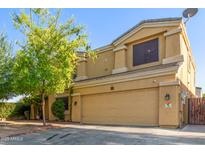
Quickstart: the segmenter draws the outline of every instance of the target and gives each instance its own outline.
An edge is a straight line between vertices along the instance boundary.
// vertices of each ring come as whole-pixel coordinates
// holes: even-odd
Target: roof
[[[173,18],[166,18],[152,19],[144,20],[138,23],[138,24],[131,28],[127,31],[118,37],[114,40],[113,41],[112,43],[116,42],[118,40],[133,30],[141,25],[145,23],[149,23],[160,22],[175,21],[179,21],[183,19],[180,17],[175,17]]]
[[[196,89],[203,89],[200,87],[196,87]]]
[[[182,19],[182,17],[173,17],[171,18],[164,18],[154,19],[150,19],[144,20],[140,22],[131,28],[127,31],[125,32],[115,39],[109,44],[95,49],[96,50],[100,50],[101,48],[105,48],[110,46],[111,45],[115,42],[117,41],[132,31],[138,27],[146,23],[153,23],[160,22],[175,21],[181,21]]]

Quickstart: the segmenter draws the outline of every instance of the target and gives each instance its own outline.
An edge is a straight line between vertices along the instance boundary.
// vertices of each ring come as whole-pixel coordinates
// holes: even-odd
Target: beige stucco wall
[[[124,49],[120,49],[122,50],[115,51],[114,55],[115,53],[114,62],[115,62],[114,65],[113,69],[117,69],[126,67],[127,65],[127,57],[126,59],[127,55],[127,51]]]
[[[72,96],[72,114],[71,118],[72,122],[80,122],[81,120],[81,96],[79,95],[74,95],[76,96]]]
[[[181,81],[188,89],[192,94],[195,94],[195,90],[196,70],[194,61],[193,56],[190,49],[188,47],[185,42],[184,36],[180,35],[180,45],[181,49],[180,51],[181,55],[185,56],[184,57],[184,61],[181,66],[178,73],[178,77]]]
[[[178,127],[180,123],[179,114],[179,91],[180,87],[178,86],[172,86],[167,85],[169,86],[161,86],[159,89],[159,125],[162,127]],[[170,99],[172,106],[171,108],[167,108],[165,107],[165,103],[166,103],[164,98],[166,94],[170,94]]]
[[[80,80],[88,78],[87,69],[87,59],[83,57],[79,60],[78,66],[77,64],[77,76],[78,80]],[[80,55],[83,56],[85,55]]]
[[[92,77],[103,76],[107,75],[112,74],[112,70],[114,66],[114,54],[112,50],[107,50],[109,51],[99,53],[98,56],[97,60],[93,61],[92,59],[88,59],[87,64],[87,73],[88,77]]]
[[[166,58],[170,57],[174,57],[175,56],[180,55],[180,35],[181,34],[177,33],[172,35],[166,36],[166,43],[165,47],[166,51],[165,56]]]

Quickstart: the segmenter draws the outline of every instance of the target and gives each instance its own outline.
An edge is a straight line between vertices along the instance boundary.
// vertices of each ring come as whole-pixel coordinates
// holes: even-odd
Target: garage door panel
[[[158,125],[158,90],[157,88],[153,88],[151,89],[135,90],[131,91],[117,92],[108,93],[91,95],[87,95],[82,97],[83,104],[83,108],[82,112],[83,116],[83,122],[86,123],[107,124],[134,125]]]

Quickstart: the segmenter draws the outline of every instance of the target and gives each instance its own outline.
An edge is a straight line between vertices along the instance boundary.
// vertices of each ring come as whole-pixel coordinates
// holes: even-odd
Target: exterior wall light
[[[170,94],[166,94],[165,97],[166,102],[167,101],[170,100]]]

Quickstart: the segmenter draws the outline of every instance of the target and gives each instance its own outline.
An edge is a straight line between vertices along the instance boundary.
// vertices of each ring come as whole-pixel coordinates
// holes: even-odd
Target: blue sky
[[[105,45],[109,43],[121,34],[142,20],[149,19],[157,18],[176,17],[180,17],[184,9],[62,9],[62,16],[61,20],[62,22],[66,20],[72,16],[72,15],[76,18],[76,22],[82,24],[86,26],[86,30],[89,36],[89,38],[92,48],[96,48]],[[197,76],[196,80],[197,86],[203,87],[205,92],[205,61],[204,63],[205,56],[204,52],[205,48],[205,43],[204,39],[205,33],[204,29],[205,25],[205,9],[199,9],[198,14],[190,20],[187,24],[187,31],[189,38],[194,57],[197,65]],[[6,31],[8,36],[10,40],[17,40],[22,39],[22,35],[14,29],[10,16],[11,12],[18,12],[20,9],[0,9],[0,31]]]

